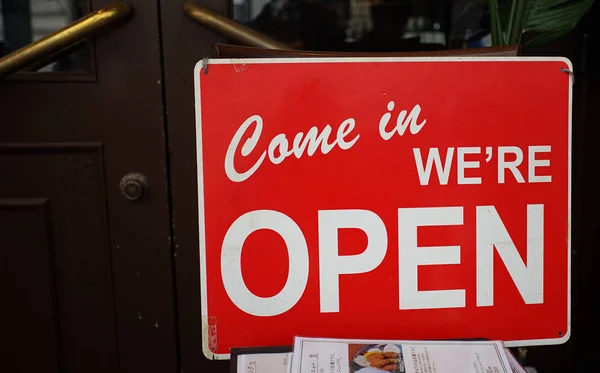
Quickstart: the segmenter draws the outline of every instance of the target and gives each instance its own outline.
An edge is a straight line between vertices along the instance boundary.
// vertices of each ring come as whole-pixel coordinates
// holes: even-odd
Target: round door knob
[[[145,190],[148,186],[148,180],[146,176],[142,174],[133,172],[126,175],[121,179],[120,184],[120,189],[125,198],[131,201],[135,201],[141,198]]]

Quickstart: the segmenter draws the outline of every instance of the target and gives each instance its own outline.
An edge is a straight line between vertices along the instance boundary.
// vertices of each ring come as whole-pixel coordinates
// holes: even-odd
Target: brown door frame
[[[229,361],[208,361],[202,353],[202,325],[200,315],[200,281],[199,274],[197,181],[194,101],[194,78],[193,74],[195,63],[203,58],[212,56],[211,44],[226,42],[225,38],[195,23],[185,16],[183,9],[184,0],[176,4],[163,1],[161,5],[161,21],[164,64],[165,100],[168,113],[167,119],[169,156],[171,180],[171,194],[176,287],[180,361],[182,372],[224,372],[229,370]],[[230,16],[230,3],[226,0],[200,0],[200,4],[221,15]]]

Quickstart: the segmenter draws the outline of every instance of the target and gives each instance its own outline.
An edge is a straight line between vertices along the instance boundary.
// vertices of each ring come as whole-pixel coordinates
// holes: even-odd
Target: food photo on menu
[[[401,345],[391,344],[373,344],[367,345],[349,344],[348,347],[350,360],[350,373],[373,373],[382,372],[405,373],[405,368]]]

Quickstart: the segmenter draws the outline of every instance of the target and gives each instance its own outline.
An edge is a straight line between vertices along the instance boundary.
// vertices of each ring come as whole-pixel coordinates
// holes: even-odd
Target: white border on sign
[[[262,58],[208,59],[205,66],[227,64],[234,65],[267,64],[322,63],[360,63],[377,62],[381,63],[418,62],[564,62],[569,70],[573,73],[573,65],[569,59],[562,57],[484,57],[466,56],[464,57],[342,57],[306,58]],[[197,169],[198,189],[199,247],[202,332],[202,347],[204,355],[209,359],[225,360],[230,358],[230,354],[215,354],[208,347],[208,319],[206,257],[204,202],[204,179],[202,163],[202,130],[200,82],[200,76],[203,66],[202,60],[195,65],[194,76],[196,128]],[[572,114],[573,78],[571,77],[569,88],[568,117],[568,234],[567,242],[568,248],[568,293],[567,330],[564,335],[558,338],[549,339],[505,341],[507,347],[531,346],[536,345],[553,345],[565,343],[569,339],[571,331],[571,216],[572,150]]]

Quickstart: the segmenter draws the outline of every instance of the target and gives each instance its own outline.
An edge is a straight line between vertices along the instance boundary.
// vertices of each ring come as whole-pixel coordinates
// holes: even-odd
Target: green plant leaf
[[[497,0],[488,0],[488,4],[490,15],[491,34],[492,40],[492,45],[496,46],[500,46],[504,45],[504,40],[503,31],[500,20],[498,4]]]
[[[551,8],[570,1],[571,0],[527,0],[526,3],[527,3],[527,7],[529,10],[538,9],[546,9]]]
[[[527,8],[527,0],[512,0],[512,4],[509,19],[507,31],[507,44],[515,44],[519,42],[529,12]]]
[[[530,31],[538,35],[529,43],[539,44],[553,40],[571,31],[579,22],[581,18],[593,5],[594,0],[487,0],[490,11],[492,45],[514,44],[519,42],[523,32]],[[504,38],[502,25],[506,25],[506,42]]]
[[[546,43],[559,38],[563,36],[569,32],[571,30],[565,29],[560,29],[562,30],[554,31],[550,31],[544,32],[534,37],[525,44],[529,45],[537,45]]]
[[[528,17],[527,21],[525,25],[525,30],[548,32],[553,32],[557,33],[561,31],[570,31],[575,27],[583,15],[587,12],[594,2],[594,0],[581,0],[579,1],[566,1],[559,5],[549,8],[543,9],[539,8],[532,10]]]

